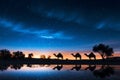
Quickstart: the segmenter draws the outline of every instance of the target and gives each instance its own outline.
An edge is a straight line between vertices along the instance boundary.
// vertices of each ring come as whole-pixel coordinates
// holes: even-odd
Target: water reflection
[[[61,63],[59,66],[59,64],[52,69],[54,70],[56,69],[60,71],[63,67],[63,65]]]
[[[84,69],[87,70],[94,71],[96,69],[96,65],[90,65]]]
[[[79,71],[81,69],[81,65],[77,65],[77,63],[75,66],[70,69],[73,70]]]
[[[32,67],[32,64],[27,64],[27,67]]]
[[[41,77],[46,76],[48,76],[48,74],[51,76],[56,76],[51,78],[53,79],[51,80],[56,80],[57,77],[58,79],[60,75],[63,76],[64,79],[61,80],[64,80],[69,79],[65,76],[69,75],[73,75],[69,77],[73,78],[77,78],[75,79],[78,80],[80,79],[87,80],[85,79],[90,80],[86,78],[90,77],[96,80],[98,80],[98,78],[102,80],[103,78],[107,79],[105,78],[111,78],[108,80],[118,80],[116,79],[120,80],[119,76],[114,77],[112,76],[116,75],[116,71],[115,73],[116,70],[119,74],[120,73],[119,64],[118,66],[116,65],[82,65],[78,64],[74,65],[64,65],[60,64],[54,65],[46,65],[42,64],[38,65],[39,64],[35,65],[37,64],[6,64],[2,65],[1,63],[0,68],[0,73],[5,73],[4,72],[7,74],[3,76],[8,76],[8,73],[11,73],[12,75],[13,71],[15,72],[14,76],[15,77],[16,75],[15,74],[20,73],[24,74],[24,78],[23,76],[22,79],[17,79],[20,80],[21,80],[28,77],[29,76],[30,78],[32,74],[36,75],[31,77],[34,77],[38,75],[39,77],[41,74]],[[3,78],[1,74],[0,75],[1,79],[4,80],[10,80],[6,78],[8,77]],[[26,72],[30,72],[28,76]],[[47,80],[51,77],[48,78],[44,80]],[[26,79],[29,80],[33,80],[31,79]],[[117,69],[115,68],[118,67]],[[17,71],[19,70],[20,72]],[[35,72],[38,71],[37,73]],[[13,78],[12,76],[11,78]],[[73,80],[72,78],[71,80]]]
[[[10,65],[8,64],[2,64],[4,65],[0,65],[0,70],[2,71],[7,70]]]
[[[113,74],[114,76],[114,68],[113,68],[109,66],[106,67],[102,66],[101,69],[97,70],[96,70],[92,73],[97,77],[103,78],[112,76]]]
[[[15,69],[16,70],[21,69],[22,66],[23,68],[23,64],[13,64],[15,65],[11,65],[11,69]]]

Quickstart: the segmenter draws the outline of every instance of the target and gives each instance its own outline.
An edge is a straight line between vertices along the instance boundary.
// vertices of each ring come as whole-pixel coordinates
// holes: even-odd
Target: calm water
[[[105,66],[99,65],[0,65],[0,80],[120,80],[120,66],[118,65],[108,65],[110,66],[106,65]]]

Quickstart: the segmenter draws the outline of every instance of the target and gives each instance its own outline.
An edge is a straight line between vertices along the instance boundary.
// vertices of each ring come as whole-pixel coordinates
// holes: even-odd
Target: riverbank
[[[101,59],[97,60],[65,60],[51,59],[29,59],[25,58],[27,59],[16,59],[4,60],[0,60],[0,64],[64,64],[62,65],[66,64],[70,65],[68,64],[90,64],[93,65],[91,64],[95,65],[93,64],[104,65],[120,65],[120,60],[111,59],[113,60],[110,59],[102,60]]]

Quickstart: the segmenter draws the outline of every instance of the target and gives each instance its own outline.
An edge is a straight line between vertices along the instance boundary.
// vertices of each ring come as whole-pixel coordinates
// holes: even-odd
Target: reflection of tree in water
[[[0,70],[2,71],[7,70],[10,65],[8,64],[3,64],[5,65],[0,65]]]
[[[16,69],[14,70],[21,69],[22,66],[23,68],[23,64],[13,64],[15,65],[11,65],[11,69]]]
[[[70,69],[73,70],[79,71],[81,69],[81,65],[76,65],[72,68]]]
[[[58,70],[60,71],[63,67],[63,65],[58,65],[54,67],[53,70],[57,69]]]
[[[106,77],[109,77],[114,74],[114,69],[113,68],[109,66],[105,67],[102,66],[102,68],[98,70],[96,70],[92,73],[97,77],[104,78]]]

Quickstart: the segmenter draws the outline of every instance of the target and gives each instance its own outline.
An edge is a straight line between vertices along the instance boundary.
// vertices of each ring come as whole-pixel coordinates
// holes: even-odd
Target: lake
[[[118,65],[44,65],[32,64],[34,65],[28,64],[23,64],[25,65],[21,64],[9,65],[3,64],[5,65],[0,65],[0,80],[120,80],[120,66]]]

